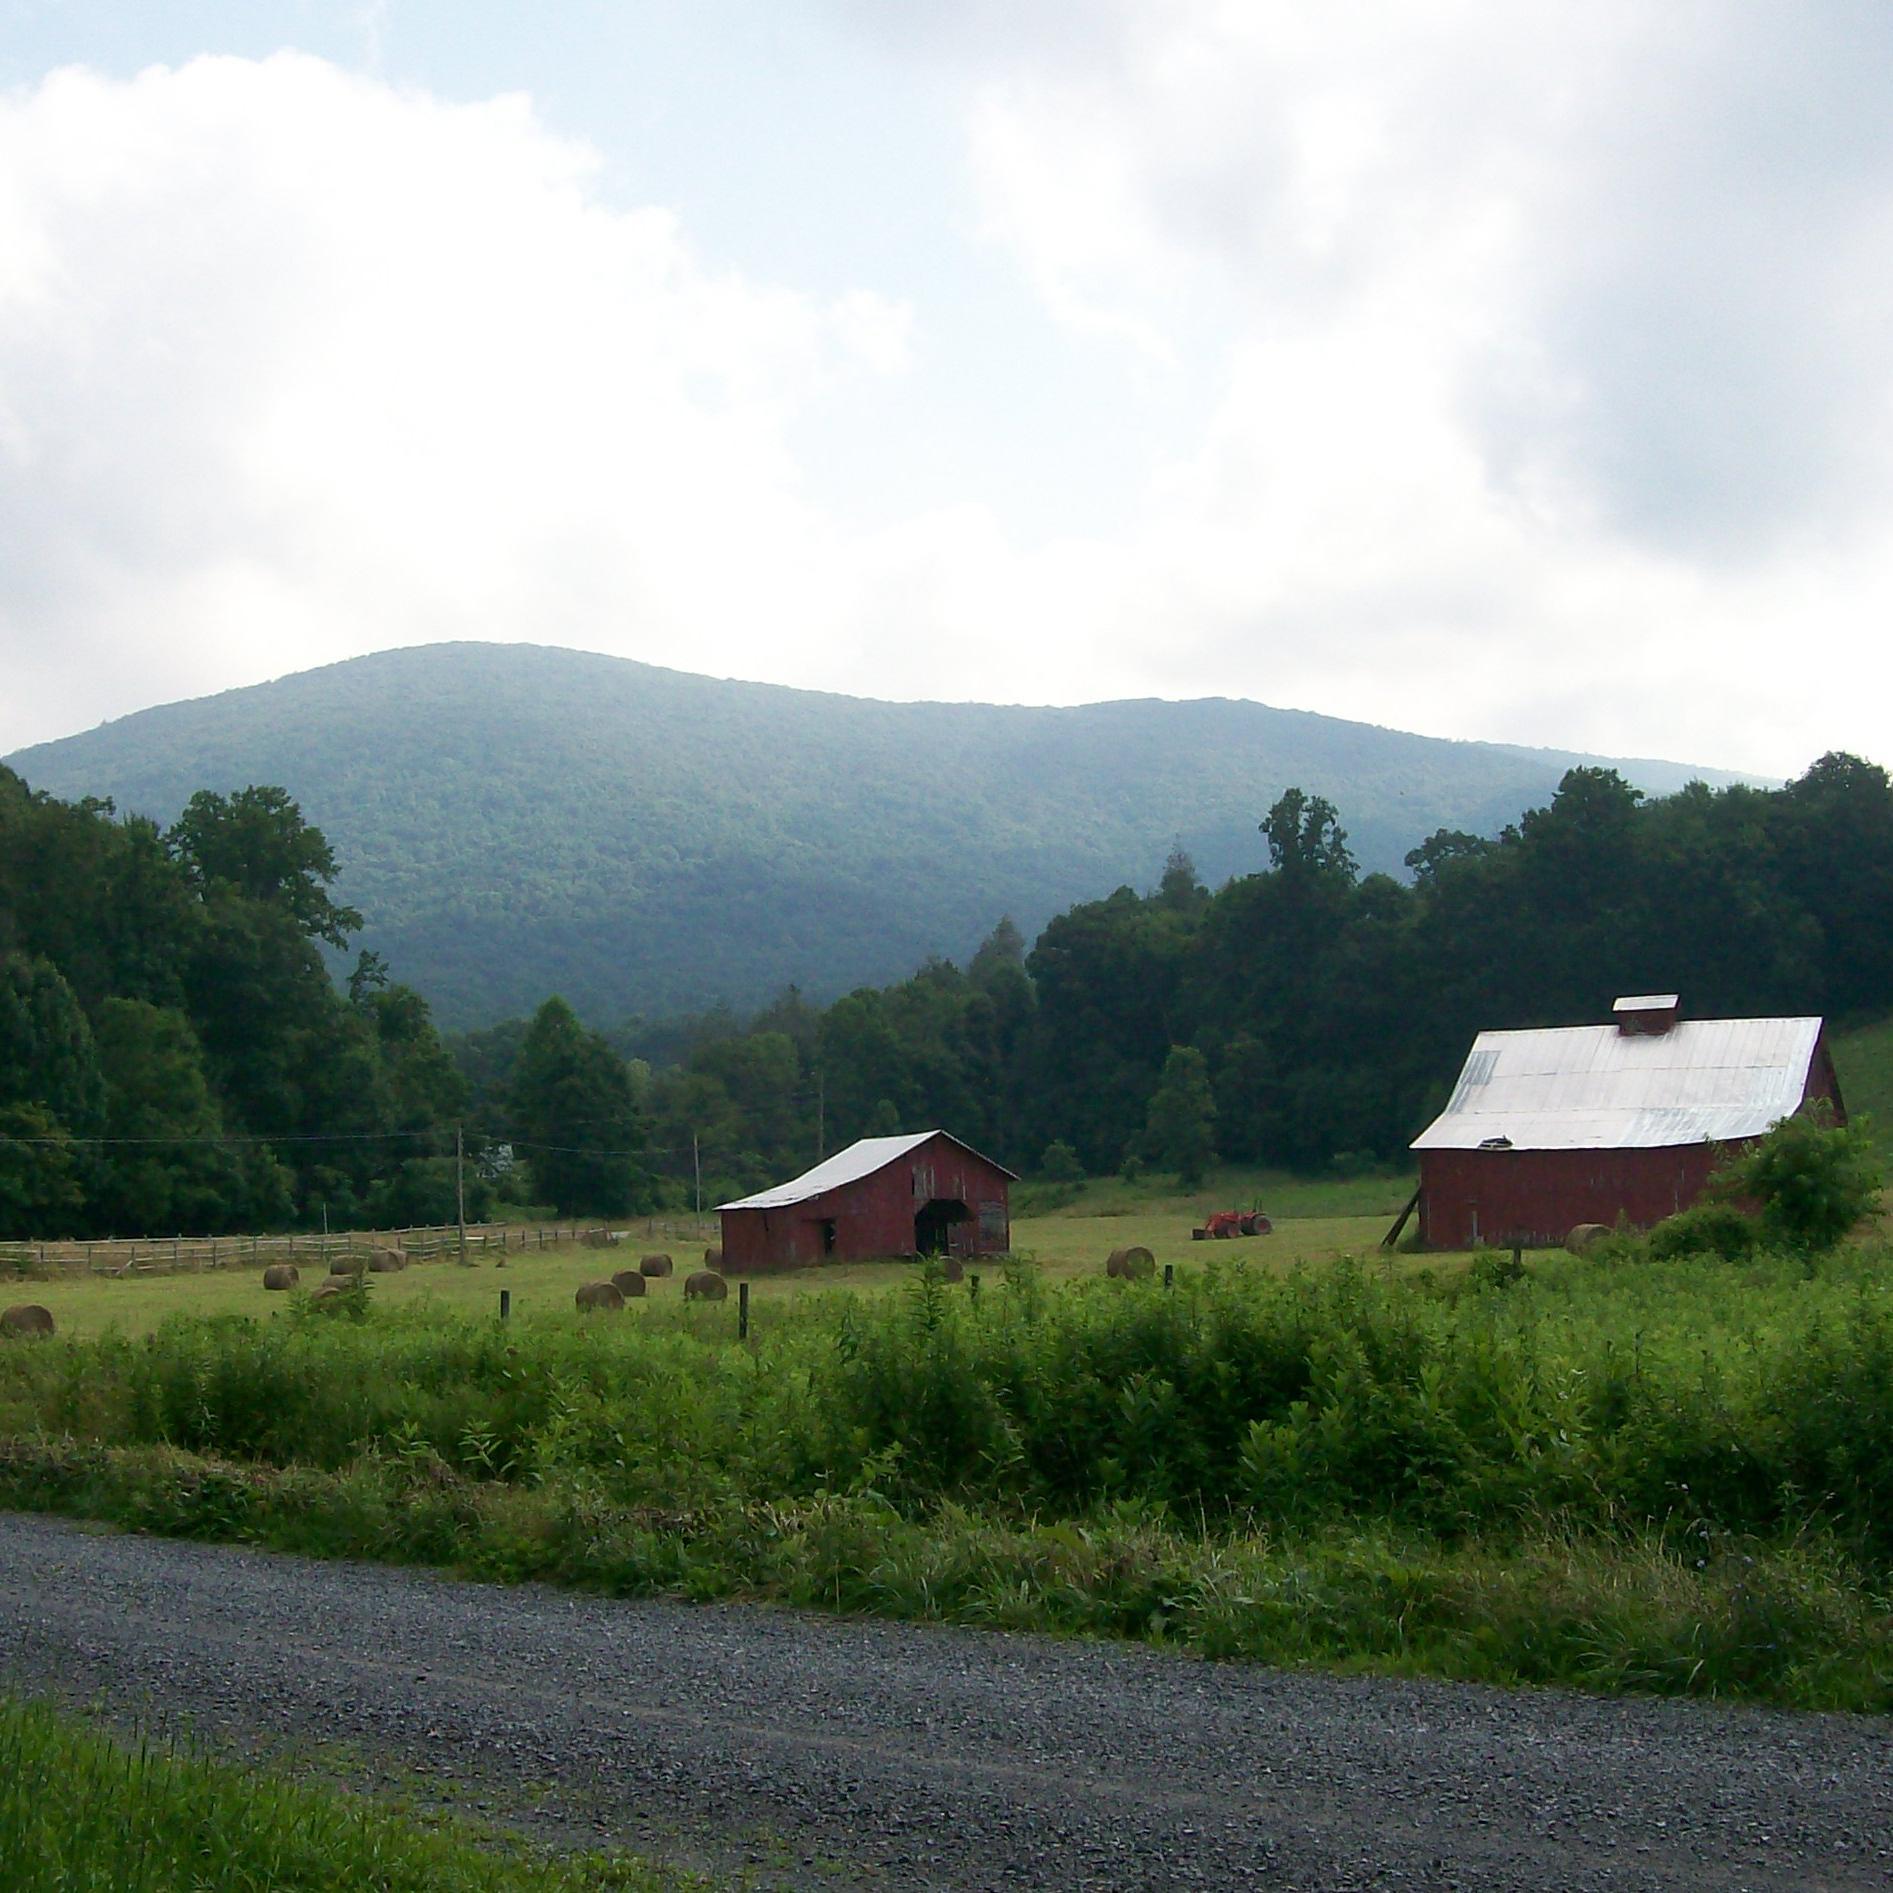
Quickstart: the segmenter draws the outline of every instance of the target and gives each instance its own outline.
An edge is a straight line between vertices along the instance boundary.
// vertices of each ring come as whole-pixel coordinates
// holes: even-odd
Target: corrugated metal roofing
[[[1662,1035],[1625,1034],[1613,1025],[1480,1033],[1444,1112],[1412,1143],[1412,1149],[1473,1149],[1502,1138],[1519,1149],[1654,1148],[1756,1136],[1801,1106],[1821,1028],[1819,1017],[1684,1021]]]
[[[981,1155],[950,1134],[934,1129],[915,1134],[861,1139],[794,1179],[748,1197],[716,1206],[718,1210],[767,1209],[788,1207],[873,1174],[936,1136],[944,1135],[974,1155]]]

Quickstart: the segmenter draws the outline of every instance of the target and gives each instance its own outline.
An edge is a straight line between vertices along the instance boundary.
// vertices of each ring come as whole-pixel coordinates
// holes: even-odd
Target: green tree
[[[1214,1131],[1216,1113],[1207,1064],[1202,1052],[1191,1046],[1173,1046],[1165,1060],[1160,1081],[1149,1102],[1144,1142],[1150,1161],[1175,1170],[1183,1187],[1198,1186],[1215,1158]]]
[[[28,1104],[44,1109],[67,1130],[82,1135],[96,1130],[104,1097],[92,1034],[76,996],[56,967],[45,960],[16,954],[0,957],[0,1103]]]
[[[22,1241],[77,1234],[84,1203],[81,1153],[75,1148],[64,1126],[41,1105],[0,1102],[0,1240]]]
[[[601,1035],[585,1031],[568,1003],[555,995],[537,1009],[520,1047],[512,1085],[512,1105],[520,1144],[534,1180],[535,1195],[563,1215],[623,1216],[651,1206],[650,1180],[645,1165],[646,1129],[636,1105],[629,1070]]]
[[[1719,1200],[1736,1199],[1757,1205],[1764,1236],[1783,1247],[1811,1254],[1823,1253],[1837,1246],[1879,1203],[1883,1177],[1872,1139],[1865,1124],[1836,1125],[1825,1108],[1812,1108],[1784,1119],[1718,1174],[1711,1196]]]
[[[363,924],[359,911],[332,902],[327,889],[339,871],[332,850],[320,830],[306,823],[295,803],[281,787],[252,785],[228,797],[206,789],[193,795],[165,840],[193,885],[203,892],[222,886],[248,900],[289,913],[302,933],[340,949]]]

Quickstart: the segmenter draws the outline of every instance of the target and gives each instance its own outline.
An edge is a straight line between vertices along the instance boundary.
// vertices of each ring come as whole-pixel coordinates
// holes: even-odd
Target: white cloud
[[[68,70],[0,113],[0,506],[15,525],[0,595],[15,672],[0,743],[55,732],[66,700],[113,712],[373,648],[449,636],[519,638],[610,648],[691,667],[753,669],[775,639],[813,633],[835,597],[834,537],[807,505],[784,431],[842,377],[902,370],[909,312],[867,291],[830,305],[709,267],[663,210],[611,211],[597,200],[592,153],[548,134],[522,98],[451,107],[287,54],[262,63],[210,58],[123,84]]]
[[[1893,568],[1880,524],[1893,497],[1893,126],[1870,78],[1893,51],[1893,15],[1855,6],[1434,5],[1395,9],[1166,0],[1126,11],[1082,48],[988,27],[968,137],[988,235],[1010,248],[1056,318],[1160,356],[1213,310],[1219,409],[1197,449],[1154,476],[1137,561],[1168,638],[1143,672],[1168,693],[1220,686],[1385,722],[1793,768],[1824,742],[1887,749],[1870,702],[1792,657],[1818,644],[1878,694],[1893,680],[1881,624]],[[1119,623],[1105,672],[1131,664],[1141,627]]]
[[[857,286],[833,300],[743,275],[702,254],[670,211],[610,202],[592,149],[549,131],[524,97],[454,105],[303,57],[205,59],[120,82],[69,70],[0,103],[0,628],[8,661],[0,750],[135,707],[392,645],[463,636],[567,643],[699,670],[889,695],[1072,701],[1127,694],[1239,694],[1412,728],[1791,771],[1831,744],[1885,755],[1893,432],[1893,126],[1873,99],[1893,16],[1841,4],[1656,9],[1617,3],[1314,8],[1224,0],[928,8],[857,15],[949,76],[964,112],[975,240],[1012,259],[1096,386],[1096,425],[1070,454],[1108,452],[1113,404],[1172,405],[1128,524],[1034,543],[980,494],[869,530],[824,501],[825,404],[847,393],[855,450],[894,461],[912,442],[858,423],[893,376],[911,418],[1003,397],[935,374],[927,305],[889,298],[864,247]],[[969,293],[942,231],[940,304]]]

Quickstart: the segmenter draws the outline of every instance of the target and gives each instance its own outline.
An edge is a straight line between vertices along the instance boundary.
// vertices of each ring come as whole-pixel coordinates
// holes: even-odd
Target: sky
[[[693,671],[892,698],[1068,703],[1119,697],[1241,697],[1424,732],[1792,775],[1832,748],[1893,760],[1893,9],[1880,0],[1402,0],[539,0],[0,0],[0,754],[138,710],[392,647],[463,638],[569,645]]]

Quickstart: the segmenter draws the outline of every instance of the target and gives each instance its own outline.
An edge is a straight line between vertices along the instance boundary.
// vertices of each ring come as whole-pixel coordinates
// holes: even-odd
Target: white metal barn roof
[[[915,1134],[861,1139],[796,1178],[744,1198],[715,1206],[718,1210],[771,1209],[788,1207],[868,1176],[941,1134],[976,1156],[980,1155],[960,1140],[935,1128]]]
[[[1411,1145],[1414,1150],[1478,1148],[1501,1139],[1519,1149],[1656,1148],[1757,1136],[1801,1106],[1823,1021],[1817,1017],[1685,1021],[1660,1034],[1625,1033],[1614,1025],[1479,1033],[1445,1110]]]

